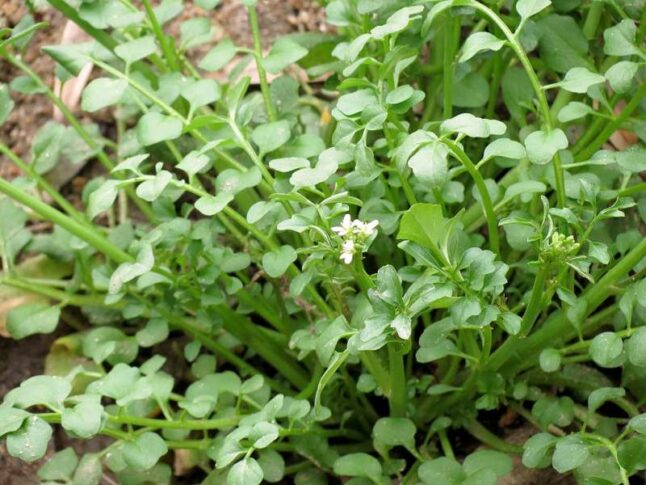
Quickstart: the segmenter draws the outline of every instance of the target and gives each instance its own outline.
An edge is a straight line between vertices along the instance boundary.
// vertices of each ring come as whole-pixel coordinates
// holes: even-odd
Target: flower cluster
[[[346,214],[340,224],[340,225],[332,227],[332,231],[343,238],[341,250],[340,259],[346,264],[350,264],[356,251],[361,250],[364,244],[376,231],[378,224],[377,220],[366,222],[357,219],[353,220],[349,214]]]
[[[541,256],[542,260],[546,262],[556,262],[566,260],[577,253],[580,247],[580,244],[576,242],[572,235],[566,236],[558,232],[554,232],[551,237],[551,239],[546,245],[547,247],[543,249]]]

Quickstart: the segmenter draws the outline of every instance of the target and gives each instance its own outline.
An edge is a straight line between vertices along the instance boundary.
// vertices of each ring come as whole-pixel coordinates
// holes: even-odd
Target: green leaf
[[[111,208],[117,198],[119,190],[118,191],[119,181],[115,180],[106,180],[89,195],[87,212],[88,216],[91,220],[101,213]]]
[[[529,108],[533,106],[532,101],[534,97],[534,91],[530,82],[529,78],[524,70],[518,67],[509,67],[503,75],[501,85],[503,99],[506,107],[515,122],[522,124],[526,123],[525,117]]]
[[[110,294],[114,294],[119,292],[124,284],[150,271],[154,265],[154,257],[151,246],[147,243],[140,251],[135,262],[133,263],[122,263],[114,272],[111,276],[108,289]]]
[[[195,203],[195,208],[204,215],[209,216],[215,215],[222,211],[234,198],[232,194],[227,192],[221,192],[214,196],[201,196]]]
[[[364,477],[374,481],[376,483],[380,482],[382,472],[382,468],[380,462],[372,456],[366,453],[354,453],[339,457],[335,461],[333,467],[335,474],[343,476],[356,477]]]
[[[463,463],[463,468],[467,475],[471,476],[483,470],[490,470],[494,472],[496,477],[500,478],[508,474],[512,471],[513,465],[512,459],[506,454],[495,450],[480,450],[467,455]]]
[[[593,390],[588,397],[588,408],[590,412],[594,412],[606,402],[609,401],[624,397],[626,393],[623,388],[611,387],[604,387]]]
[[[79,402],[72,407],[64,410],[62,416],[61,425],[71,436],[83,439],[87,439],[97,435],[102,426],[103,407],[100,403],[100,396],[81,396]]]
[[[198,65],[201,69],[211,72],[217,71],[229,63],[233,58],[235,56],[236,50],[234,43],[229,39],[223,39],[212,49],[204,56]]]
[[[526,157],[525,147],[519,142],[506,138],[498,138],[489,144],[485,149],[482,160],[488,160],[495,157],[507,158],[520,161]]]
[[[487,79],[481,74],[477,72],[470,72],[455,82],[453,86],[453,93],[452,104],[457,107],[464,108],[477,108],[485,106],[489,98],[489,85]]]
[[[599,74],[590,71],[584,67],[572,67],[566,74],[563,80],[556,84],[567,91],[575,93],[586,93],[590,87],[605,82],[605,77]]]
[[[157,49],[154,36],[150,35],[132,40],[119,45],[114,49],[115,54],[128,64],[131,64],[145,58],[154,53]]]
[[[568,426],[572,421],[574,417],[574,403],[571,398],[567,397],[558,398],[553,396],[543,396],[536,401],[532,408],[532,413],[541,425],[546,426],[553,424],[561,427]]]
[[[646,413],[644,413],[631,418],[628,424],[628,427],[641,434],[646,434]],[[0,430],[0,436],[3,434]]]
[[[574,120],[582,118],[592,113],[593,113],[593,109],[589,106],[581,102],[573,101],[570,102],[561,109],[558,114],[558,120],[562,123],[567,123]]]
[[[634,80],[639,68],[639,64],[628,61],[620,61],[609,68],[605,73],[605,77],[608,81],[612,89],[616,92],[622,94],[629,92],[634,85]]]
[[[227,478],[227,485],[258,485],[262,482],[264,474],[262,468],[254,458],[246,457],[244,459],[234,464],[229,471]]]
[[[325,156],[325,151],[320,157],[314,168],[303,168],[298,170],[292,174],[289,180],[292,185],[296,188],[306,187],[308,186],[312,187],[320,183],[324,182],[336,172],[338,168],[338,161],[333,157]]]
[[[268,55],[262,59],[261,63],[266,71],[273,74],[277,74],[288,66],[298,61],[307,55],[309,51],[293,40],[288,37],[281,37],[274,42]]]
[[[466,62],[481,52],[486,51],[498,51],[505,45],[505,41],[499,39],[491,33],[485,32],[476,32],[469,36],[464,43],[462,55],[460,57],[458,63]]]
[[[400,224],[400,230],[396,239],[412,241],[426,248],[438,248],[447,235],[451,224],[450,220],[443,218],[442,207],[436,204],[419,203],[412,206],[403,214]]]
[[[9,91],[9,87],[5,84],[0,84],[0,126],[6,121],[10,114],[15,104],[10,95]]]
[[[525,20],[537,14],[552,4],[551,0],[518,0],[516,4],[516,10],[521,17],[522,20]]]
[[[589,459],[590,453],[587,445],[579,436],[571,435],[560,439],[556,444],[552,460],[553,467],[560,473],[565,473],[575,469],[582,465]]]
[[[257,461],[262,470],[264,480],[270,483],[278,483],[282,481],[285,475],[285,463],[281,454],[272,449],[265,449],[260,451]]]
[[[443,121],[440,127],[443,134],[460,133],[473,138],[484,138],[495,135],[501,135],[505,133],[506,129],[506,125],[502,121],[479,118],[469,113],[461,113],[453,118]]]
[[[257,145],[261,153],[265,154],[273,151],[279,148],[289,141],[291,134],[289,123],[285,120],[264,124],[257,127],[253,130],[251,137],[252,141]]]
[[[150,432],[146,432],[137,436],[134,440],[125,442],[123,446],[123,458],[128,466],[137,471],[142,471],[151,469],[168,450],[166,443],[158,434]]]
[[[595,363],[602,367],[611,368],[620,366],[623,362],[623,342],[621,338],[614,333],[610,332],[603,332],[594,337],[589,348],[589,355]]]
[[[68,482],[72,477],[79,461],[74,449],[70,447],[56,453],[42,466],[38,470],[37,474],[40,479],[46,481],[57,481]]]
[[[539,130],[531,133],[525,138],[524,142],[529,160],[533,163],[538,164],[546,164],[550,162],[558,151],[568,148],[568,141],[566,135],[562,130],[557,128],[550,131]]]
[[[37,173],[42,174],[46,173],[53,169],[59,162],[63,145],[62,141],[65,134],[65,127],[55,122],[49,121],[37,133],[32,146],[33,157],[31,163]]]
[[[10,434],[6,438],[6,447],[9,454],[14,457],[26,462],[30,463],[40,459],[44,456],[47,450],[50,438],[52,437],[53,431],[50,425],[40,418],[36,416],[32,416],[28,418],[20,429]]]
[[[646,349],[646,327],[640,327],[628,340],[626,343],[626,349],[629,361],[634,365],[640,367],[646,367],[646,352],[643,351]]]
[[[291,263],[295,262],[297,258],[297,254],[293,247],[286,245],[284,245],[279,248],[264,254],[262,258],[262,265],[267,275],[273,278],[278,278],[283,275]]]
[[[537,433],[529,438],[525,443],[522,458],[523,465],[529,468],[544,468],[550,465],[551,461],[552,450],[558,438],[547,433]]]
[[[7,406],[0,406],[0,438],[7,434],[18,430],[30,415],[29,413],[23,410]]]
[[[539,363],[541,368],[544,372],[549,373],[555,372],[560,369],[561,361],[561,354],[557,349],[551,348],[546,349],[542,350],[539,356]]]
[[[136,190],[136,194],[142,199],[146,201],[151,202],[157,199],[161,195],[173,178],[173,175],[169,172],[165,170],[162,170],[154,176],[146,180],[139,185]]]
[[[183,86],[181,90],[181,95],[190,103],[192,111],[215,102],[221,98],[221,91],[220,86],[214,79],[201,79]]]
[[[595,68],[588,60],[588,41],[574,19],[570,16],[548,15],[536,22],[540,34],[539,43],[540,57],[550,69],[563,74],[574,67],[586,67],[590,69]]]
[[[61,45],[53,45],[43,46],[42,50],[51,57],[68,72],[74,76],[78,76],[83,68],[90,62],[89,58],[94,48],[95,42],[84,42]]]
[[[406,418],[400,418],[395,417],[391,418],[382,418],[377,421],[373,428],[373,439],[376,446],[388,447],[401,446],[411,449],[415,449],[415,438],[416,428],[414,423],[410,420]]]
[[[635,42],[637,29],[634,21],[630,19],[624,19],[618,24],[605,30],[604,33],[604,40],[603,49],[605,54],[613,56],[624,56],[639,55],[640,51]]]
[[[624,441],[618,446],[617,452],[619,463],[627,470],[628,474],[632,474],[636,471],[646,469],[646,435],[640,435]]]
[[[448,148],[438,140],[435,141],[423,146],[408,160],[408,164],[417,178],[433,187],[442,187],[448,178]]]
[[[288,157],[286,158],[282,158],[271,160],[269,163],[269,167],[278,172],[284,173],[288,173],[303,168],[310,168],[310,161],[304,158],[294,157]]]
[[[177,139],[182,133],[183,125],[180,119],[155,112],[149,112],[140,118],[137,127],[137,136],[140,143],[145,146],[149,146],[163,141]]]
[[[200,45],[211,41],[214,33],[214,28],[211,23],[211,19],[204,17],[195,17],[180,23],[181,45],[181,50],[187,50]]]
[[[42,303],[30,303],[32,304],[22,305],[11,310],[7,317],[7,329],[13,338],[18,340],[36,334],[48,334],[53,332],[57,327],[61,311],[60,307]]]
[[[428,485],[444,484],[449,485],[460,485],[466,478],[466,474],[459,463],[453,459],[448,457],[440,457],[434,459],[429,462],[424,462],[419,468],[418,475],[423,484]]]
[[[48,376],[43,375],[32,377],[22,382],[19,387],[12,390],[5,396],[5,404],[11,405],[25,409],[35,405],[44,405],[53,409],[62,409],[64,401],[71,392],[71,386],[68,381],[60,377]]]
[[[102,465],[101,461],[102,455],[98,453],[93,453],[91,454],[86,454],[82,457],[78,466],[76,469],[71,485],[99,485],[100,482],[103,475]]]
[[[384,38],[389,35],[395,34],[405,30],[411,20],[411,17],[421,13],[424,10],[422,5],[401,8],[391,15],[387,20],[385,24],[373,28],[370,32],[373,38],[379,40]]]

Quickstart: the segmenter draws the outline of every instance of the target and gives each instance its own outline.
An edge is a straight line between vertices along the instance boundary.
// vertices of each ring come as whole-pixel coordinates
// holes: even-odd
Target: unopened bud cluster
[[[554,232],[542,252],[541,257],[545,262],[561,261],[567,259],[572,256],[576,255],[580,248],[580,244],[576,241],[572,235],[566,236],[558,232]]]

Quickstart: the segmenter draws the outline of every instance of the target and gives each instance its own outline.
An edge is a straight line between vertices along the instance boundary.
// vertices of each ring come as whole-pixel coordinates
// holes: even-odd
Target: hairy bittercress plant
[[[286,35],[269,45],[261,38],[254,0],[244,0],[253,36],[253,50],[223,39],[196,61],[193,48],[212,42],[211,20],[199,16],[180,23],[178,39],[167,34],[169,22],[182,12],[182,1],[49,0],[50,4],[92,37],[90,42],[44,47],[63,83],[91,64],[98,75],[84,88],[81,106],[88,113],[112,107],[115,125],[109,136],[79,119],[21,58],[34,32],[47,26],[28,16],[15,28],[0,30],[0,56],[22,74],[0,89],[0,123],[13,110],[12,92],[46,96],[61,110],[67,124],[48,122],[38,131],[28,163],[0,143],[0,151],[26,175],[0,184],[2,285],[17,294],[38,296],[8,312],[7,331],[16,339],[52,332],[63,322],[68,333],[54,342],[45,374],[26,380],[0,403],[0,433],[10,454],[30,462],[44,457],[55,425],[79,440],[104,435],[114,440],[103,451],[78,457],[70,447],[51,455],[38,474],[49,483],[98,484],[104,472],[124,483],[171,483],[170,453],[202,483],[255,484],[265,482],[325,483],[330,476],[351,478],[347,483],[495,483],[512,469],[510,454],[521,453],[524,466],[572,473],[583,483],[623,483],[646,470],[646,282],[644,105],[644,2],[516,1],[485,4],[477,0],[336,0],[325,2],[326,17],[337,33]],[[82,210],[68,202],[47,180],[60,161],[77,163],[98,159],[107,171],[84,188]],[[497,420],[505,412],[537,430],[522,447],[511,443]],[[30,219],[50,220],[55,229],[38,236],[29,231]],[[462,428],[473,437],[474,446],[457,447],[456,432]],[[256,67],[258,88],[242,72],[249,62]],[[232,64],[226,83],[208,75]],[[205,10],[217,7],[218,0],[195,0]]]

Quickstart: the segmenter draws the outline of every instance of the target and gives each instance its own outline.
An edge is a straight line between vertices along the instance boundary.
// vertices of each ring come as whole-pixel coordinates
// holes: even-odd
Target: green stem
[[[7,146],[4,143],[0,142],[0,153],[4,154],[21,170],[28,175],[31,179],[35,181],[37,185],[49,195],[53,200],[57,204],[71,217],[79,221],[85,221],[86,219],[84,215],[77,211],[75,207],[66,200],[46,179],[36,172],[31,164],[27,164],[20,158]]]
[[[534,282],[529,302],[525,310],[521,323],[521,328],[517,338],[523,338],[529,335],[534,324],[539,315],[542,308],[543,293],[546,279],[548,274],[548,269],[547,265],[542,265],[539,269],[534,280]]]
[[[275,107],[272,101],[268,82],[266,72],[262,64],[263,54],[261,36],[257,14],[255,6],[247,8],[249,21],[251,27],[254,46],[256,65],[260,83],[262,95],[269,120],[273,122],[278,119]]]
[[[515,445],[507,442],[491,432],[475,419],[472,418],[467,421],[465,428],[470,434],[485,444],[494,449],[505,453],[518,454],[523,452],[523,447],[519,445]]]
[[[452,117],[453,111],[453,80],[454,68],[453,64],[455,56],[456,46],[457,41],[456,36],[456,30],[459,29],[460,22],[460,18],[452,18],[448,12],[445,14],[446,22],[443,31],[443,118],[448,119]]]
[[[575,162],[585,161],[591,158],[603,145],[621,125],[639,106],[642,100],[646,95],[646,82],[642,82],[640,86],[631,99],[616,117],[606,125],[604,129],[590,143],[586,145],[584,149],[576,155]]]
[[[406,374],[404,367],[404,360],[399,348],[400,344],[391,342],[387,346],[389,361],[389,368],[390,394],[389,398],[390,414],[393,417],[404,417],[407,413],[407,392],[408,394]]]
[[[482,205],[487,222],[490,248],[499,258],[501,257],[500,250],[500,246],[498,232],[498,226],[493,204],[485,182],[475,165],[461,148],[453,142],[448,140],[442,140],[445,145],[450,149],[453,154],[463,165],[474,181],[480,195]]]
[[[146,14],[151,25],[153,32],[161,47],[165,59],[172,71],[179,71],[179,64],[177,54],[174,49],[168,38],[164,33],[160,25],[149,0],[142,0]]]

